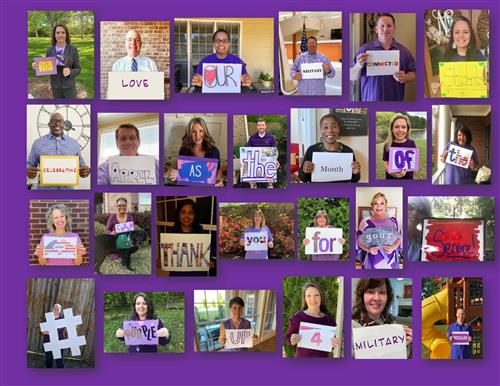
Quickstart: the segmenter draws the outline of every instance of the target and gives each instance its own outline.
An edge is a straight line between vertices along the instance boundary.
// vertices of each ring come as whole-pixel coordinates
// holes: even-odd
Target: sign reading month
[[[439,73],[441,92],[441,97],[456,98],[488,98],[488,84],[487,80],[488,74],[488,63],[484,61],[465,61],[463,62],[439,62]]]
[[[177,183],[181,185],[215,185],[216,181],[218,161],[217,159],[203,158],[188,156],[178,156],[177,161],[178,176]]]
[[[56,57],[35,57],[34,59],[36,76],[52,75],[57,74],[57,72]]]
[[[421,261],[484,261],[484,221],[481,219],[423,219],[423,235]]]
[[[317,63],[302,63],[301,65],[301,69],[302,79],[323,79],[323,65],[322,61]]]
[[[114,156],[109,158],[109,173],[111,185],[152,185],[156,184],[156,164],[154,156],[139,155],[141,156]]]
[[[419,170],[419,148],[414,148],[390,147],[389,150],[389,167],[388,172],[391,173],[400,172],[403,170],[415,172]]]
[[[134,222],[132,221],[128,221],[130,222],[119,223],[115,224],[115,230],[117,233],[121,233],[130,232],[134,230]]]
[[[253,331],[250,329],[225,329],[226,341],[224,345],[225,349],[248,348],[253,347]]]
[[[203,63],[203,74],[202,93],[241,93],[241,86],[242,64],[226,63]]]
[[[379,326],[352,328],[353,340],[353,348],[355,359],[406,359],[407,357],[405,333],[402,325],[394,324],[388,324]]]
[[[277,182],[277,147],[240,147],[240,161],[241,165],[240,172],[240,178],[242,182]]]
[[[133,321],[132,320],[123,322],[123,326],[125,342],[126,345],[158,345],[158,319],[153,320]]]
[[[208,271],[210,263],[210,254],[211,234],[188,234],[166,233],[160,233],[160,249],[161,269],[167,271]]]
[[[305,254],[311,255],[318,254],[342,254],[343,245],[338,241],[342,236],[342,228],[330,228],[308,227],[306,229],[305,235],[309,242],[305,247]]]
[[[364,229],[358,239],[361,244],[367,247],[381,246],[385,246],[394,244],[396,240],[400,237],[400,232],[395,229],[391,227],[378,227],[374,228],[368,228]]]
[[[40,156],[40,186],[76,186],[79,182],[79,156]]]
[[[450,145],[448,150],[448,154],[445,162],[452,165],[467,169],[469,168],[469,164],[472,157],[473,151],[460,146],[454,145]]]
[[[262,230],[259,232],[244,232],[244,247],[245,251],[267,251],[268,247],[268,234],[267,230]]]
[[[371,76],[392,75],[400,70],[400,50],[378,50],[376,51],[367,51],[368,57],[366,64],[366,72],[367,76]]]
[[[43,236],[42,240],[43,252],[43,257],[46,259],[77,259],[77,237],[65,237],[47,236]]]
[[[349,181],[352,177],[352,171],[353,153],[316,152],[313,152],[312,157],[312,163],[314,164],[314,168],[311,177],[311,182]]]
[[[452,345],[469,345],[469,332],[467,331],[452,331],[451,337],[452,339]]]
[[[331,352],[332,348],[331,340],[335,337],[336,327],[329,326],[317,324],[312,323],[300,322],[299,330],[300,340],[296,347],[306,348],[320,351]]]
[[[107,99],[112,100],[164,100],[164,72],[108,72],[108,80]]]

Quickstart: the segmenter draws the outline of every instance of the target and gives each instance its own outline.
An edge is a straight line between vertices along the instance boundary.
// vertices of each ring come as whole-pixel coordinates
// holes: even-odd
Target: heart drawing
[[[215,67],[209,67],[207,66],[204,71],[204,75],[203,77],[206,85],[210,87],[211,87],[215,80],[217,75],[217,71]]]

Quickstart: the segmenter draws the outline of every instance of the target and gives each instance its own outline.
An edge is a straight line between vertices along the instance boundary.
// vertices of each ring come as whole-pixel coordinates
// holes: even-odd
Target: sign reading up
[[[251,329],[225,329],[226,341],[224,345],[225,349],[248,348],[253,347],[253,333]]]
[[[330,228],[308,227],[306,229],[305,235],[309,242],[305,247],[305,254],[311,255],[318,254],[342,254],[343,245],[338,241],[342,236],[342,228]]]
[[[241,86],[242,64],[224,63],[203,63],[203,74],[202,93],[241,93]]]
[[[164,100],[164,72],[108,72],[108,80],[107,99],[112,100]]]
[[[441,97],[456,98],[488,98],[488,84],[487,80],[488,74],[488,63],[485,61],[465,61],[463,62],[439,62],[439,73],[441,92]]]
[[[400,50],[378,50],[376,51],[367,51],[368,57],[366,64],[366,72],[367,76],[371,76],[392,75],[400,70]]]
[[[125,342],[126,345],[158,345],[158,319],[155,320],[131,321],[124,321],[123,326]]]
[[[79,182],[79,156],[40,156],[40,186],[76,186]]]
[[[240,147],[240,161],[241,165],[240,174],[240,178],[242,182],[277,182],[277,147]]]
[[[331,340],[335,337],[336,327],[304,322],[300,322],[299,330],[300,340],[296,347],[306,348],[320,351],[331,352],[332,348]]]
[[[394,324],[387,324],[385,325],[355,328],[352,329],[353,341],[353,348],[355,359],[406,359],[407,357],[405,332],[402,325]]]
[[[412,148],[390,147],[389,150],[389,167],[388,172],[391,173],[400,172],[403,170],[416,172],[419,168],[419,148]]]
[[[160,233],[160,249],[161,269],[167,271],[208,271],[210,262],[210,250],[211,238],[210,234],[189,234],[167,233]]]
[[[177,160],[178,176],[177,182],[181,185],[215,185],[216,183],[217,169],[218,163],[217,159],[203,158],[188,156],[178,156]]]

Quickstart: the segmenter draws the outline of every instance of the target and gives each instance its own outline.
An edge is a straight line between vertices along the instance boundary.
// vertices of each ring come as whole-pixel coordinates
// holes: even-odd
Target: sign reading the
[[[124,321],[123,326],[125,342],[126,345],[158,345],[158,319],[154,320],[132,321]]]
[[[109,173],[111,185],[156,185],[156,164],[154,156],[140,155],[138,156],[114,156],[109,158]]]
[[[218,159],[203,158],[188,156],[178,156],[177,160],[178,176],[177,182],[181,185],[215,185],[216,182]]]
[[[305,254],[342,254],[343,250],[343,247],[338,240],[342,237],[342,228],[330,228],[308,227],[306,229],[305,235],[309,242],[305,247]]]
[[[332,348],[331,340],[335,337],[336,327],[329,326],[317,324],[312,323],[300,322],[299,330],[300,340],[296,347],[306,348],[320,351],[331,352]]]
[[[203,74],[202,93],[241,93],[241,86],[242,64],[224,63],[203,63]]]
[[[385,325],[355,328],[352,329],[353,339],[353,345],[354,355],[356,359],[406,359],[407,357],[405,332],[402,325],[394,324],[387,324]]]
[[[460,146],[454,145],[450,145],[448,150],[448,154],[445,162],[452,165],[467,169],[469,168],[469,164],[472,157],[473,151]]]
[[[404,169],[407,171],[417,172],[419,168],[419,148],[412,148],[390,147],[389,150],[389,167],[388,172],[391,173],[400,172]]]
[[[439,62],[439,73],[441,92],[441,97],[456,98],[488,98],[488,63],[484,61],[465,61],[463,62]]]
[[[253,331],[250,329],[225,329],[226,340],[224,348],[226,349],[249,348],[253,347]]]
[[[165,99],[164,90],[164,72],[108,72],[108,79],[107,100],[161,100]]]
[[[302,63],[301,65],[301,69],[302,79],[323,79],[324,75],[323,74],[323,64],[322,62],[319,62],[315,63]]]
[[[40,156],[40,186],[76,186],[79,182],[79,156]]]
[[[368,57],[366,64],[366,72],[367,76],[371,76],[392,75],[400,70],[400,50],[378,50],[376,51],[367,51]]]
[[[312,157],[312,163],[314,164],[314,168],[311,177],[311,182],[349,181],[352,177],[352,171],[353,153],[316,152],[313,152]]]
[[[240,172],[240,178],[242,182],[277,182],[277,147],[240,147],[240,161],[241,165]]]
[[[166,233],[160,233],[160,247],[161,269],[167,271],[208,271],[210,263],[210,250],[211,238],[210,234],[188,234]]]

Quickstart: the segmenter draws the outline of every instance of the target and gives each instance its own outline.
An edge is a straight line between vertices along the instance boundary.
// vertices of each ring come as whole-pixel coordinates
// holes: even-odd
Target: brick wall
[[[475,116],[461,116],[457,117],[457,124],[456,129],[458,130],[462,125],[466,126],[471,130],[472,140],[472,145],[475,149],[478,155],[480,165],[483,165],[492,158],[489,149],[491,145],[490,138],[490,130],[486,128],[490,125],[490,115],[485,117]]]
[[[89,200],[61,200],[57,201],[51,200],[30,200],[30,214],[29,218],[30,222],[29,231],[29,265],[38,265],[38,261],[34,254],[36,246],[40,242],[42,235],[49,232],[46,223],[46,214],[49,207],[57,203],[65,204],[70,209],[72,218],[72,232],[77,233],[88,252],[89,250]],[[83,264],[89,264],[89,252],[84,257]]]
[[[112,65],[116,60],[126,55],[125,42],[125,35],[131,29],[135,29],[140,33],[142,42],[141,54],[152,59],[156,63],[158,70],[165,72],[165,99],[169,98],[170,87],[169,83],[170,75],[170,35],[169,22],[161,21],[117,21],[115,22],[101,22],[100,27],[100,53],[101,68],[100,73],[101,99],[105,99],[107,90],[108,72],[111,71]]]
[[[130,193],[121,192],[117,193],[101,193],[103,196],[103,213],[107,213],[112,214],[116,213],[116,200],[122,197],[127,199],[127,212],[137,212],[138,210],[139,200],[138,193]]]

